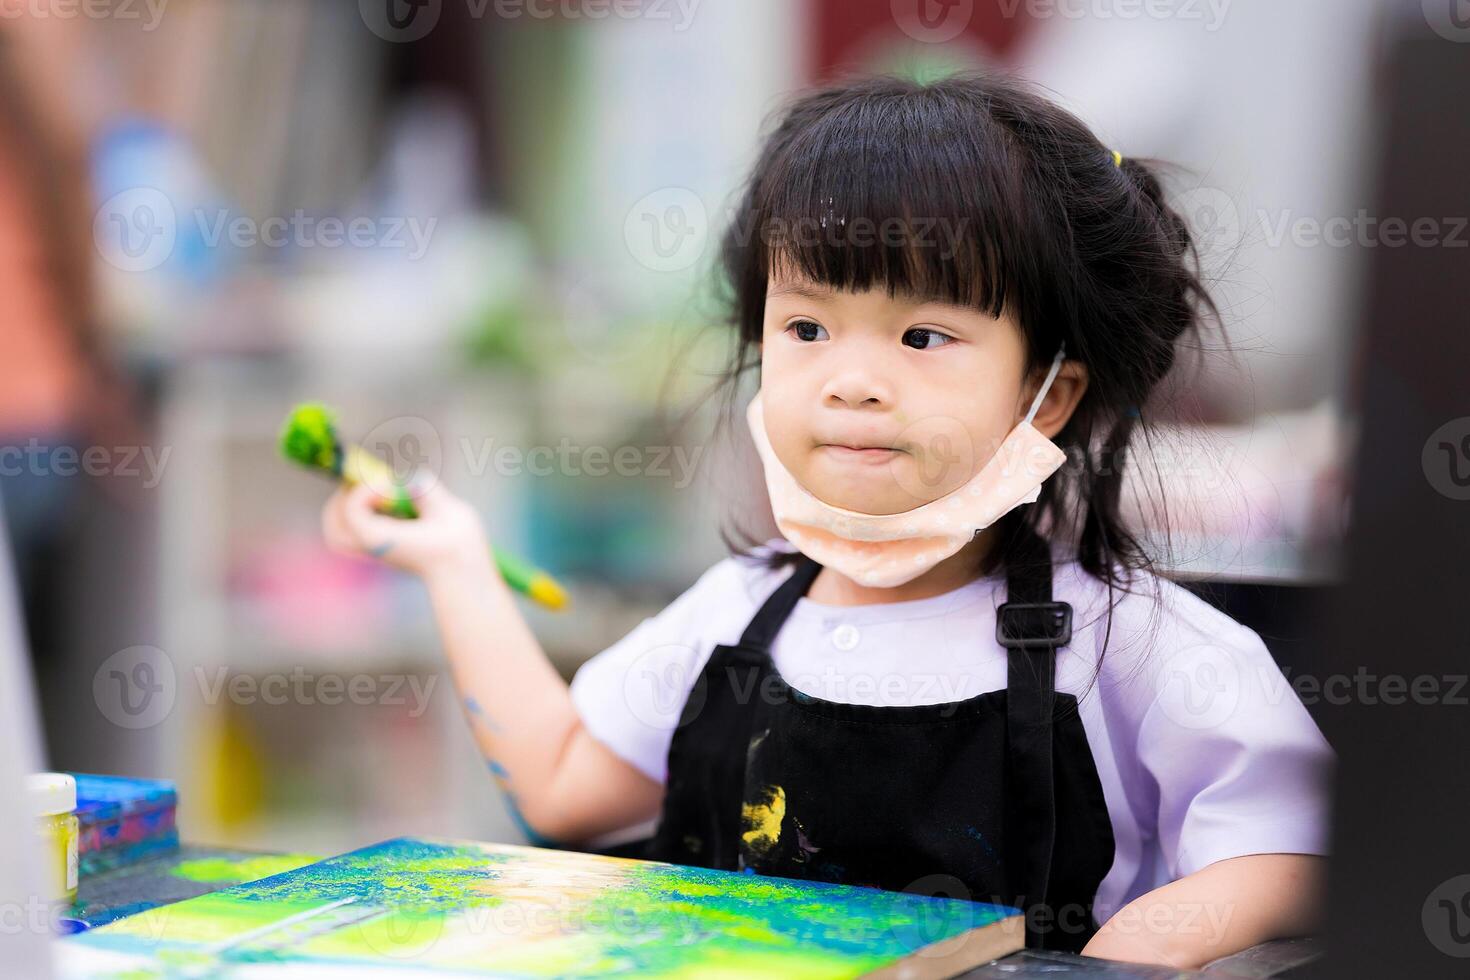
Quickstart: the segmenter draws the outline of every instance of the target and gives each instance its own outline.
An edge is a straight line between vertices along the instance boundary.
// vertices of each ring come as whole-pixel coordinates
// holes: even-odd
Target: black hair
[[[1131,570],[1153,568],[1148,551],[1120,514],[1124,466],[1131,440],[1144,428],[1151,397],[1173,365],[1183,336],[1219,314],[1202,281],[1198,256],[1184,220],[1165,203],[1158,162],[1116,157],[1082,122],[1017,78],[999,73],[966,73],[926,84],[897,77],[865,77],[812,91],[788,106],[767,138],[722,241],[723,300],[737,337],[723,380],[732,399],[742,377],[758,365],[767,281],[774,265],[843,291],[876,288],[1013,316],[1023,330],[1028,375],[1045,370],[1060,344],[1088,370],[1089,384],[1074,413],[1055,440],[1070,461],[1043,485],[1037,504],[1016,509],[997,523],[996,543],[979,571],[987,574],[1021,553],[1022,536],[1068,534],[1080,566],[1110,585],[1126,589]],[[734,552],[749,554],[757,542],[747,532],[726,530],[725,540]],[[777,567],[794,557],[778,551],[765,559]]]

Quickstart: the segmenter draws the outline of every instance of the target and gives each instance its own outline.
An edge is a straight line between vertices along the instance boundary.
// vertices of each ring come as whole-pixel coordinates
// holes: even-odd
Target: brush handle
[[[347,446],[342,453],[341,477],[350,487],[365,482],[381,492],[384,487],[392,488],[380,510],[387,515],[403,519],[416,519],[419,515],[410,493],[395,476],[386,461],[356,446]],[[491,551],[501,577],[514,589],[550,609],[562,609],[567,602],[564,590],[549,574],[492,545]]]

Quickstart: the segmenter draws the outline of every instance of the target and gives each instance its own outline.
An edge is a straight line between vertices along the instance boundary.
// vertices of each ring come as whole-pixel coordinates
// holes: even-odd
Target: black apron
[[[1071,639],[1071,606],[1051,600],[1051,558],[1043,540],[1029,535],[1007,574],[1007,602],[998,609],[996,639],[1008,652],[1008,688],[951,703],[916,706],[855,705],[821,700],[790,688],[772,665],[769,645],[821,567],[804,555],[755,615],[736,646],[718,645],[690,693],[671,743],[663,813],[646,855],[655,860],[1000,903],[1027,910],[1027,946],[1078,952],[1098,929],[1091,908],[1098,886],[1114,862],[1114,838],[1100,782],[1073,695],[1054,692],[1054,653]]]

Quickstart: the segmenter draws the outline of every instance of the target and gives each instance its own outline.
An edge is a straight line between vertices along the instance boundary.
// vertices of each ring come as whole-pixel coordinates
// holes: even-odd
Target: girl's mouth
[[[851,462],[870,463],[878,463],[887,462],[899,454],[900,450],[890,448],[853,446],[837,444],[823,444],[819,448],[835,459]]]

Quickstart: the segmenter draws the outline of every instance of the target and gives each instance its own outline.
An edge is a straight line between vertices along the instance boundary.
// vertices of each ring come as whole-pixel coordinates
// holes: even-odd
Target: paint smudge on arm
[[[504,729],[488,715],[481,704],[472,696],[468,696],[463,699],[464,708],[472,723],[480,724],[493,734],[501,734]]]
[[[510,784],[512,774],[497,760],[486,754],[486,764],[505,800],[508,813],[517,828],[531,845],[545,847],[556,846],[556,842],[536,831],[525,818],[521,811],[517,797]],[[463,698],[463,706],[473,725],[478,724],[493,734],[502,734],[502,728],[486,712],[478,700],[471,695]]]
[[[549,847],[556,846],[556,842],[536,831],[525,818],[520,809],[517,797],[510,785],[510,775],[507,769],[496,760],[486,757],[487,766],[503,795],[509,815],[517,828],[531,845],[541,847]]]

